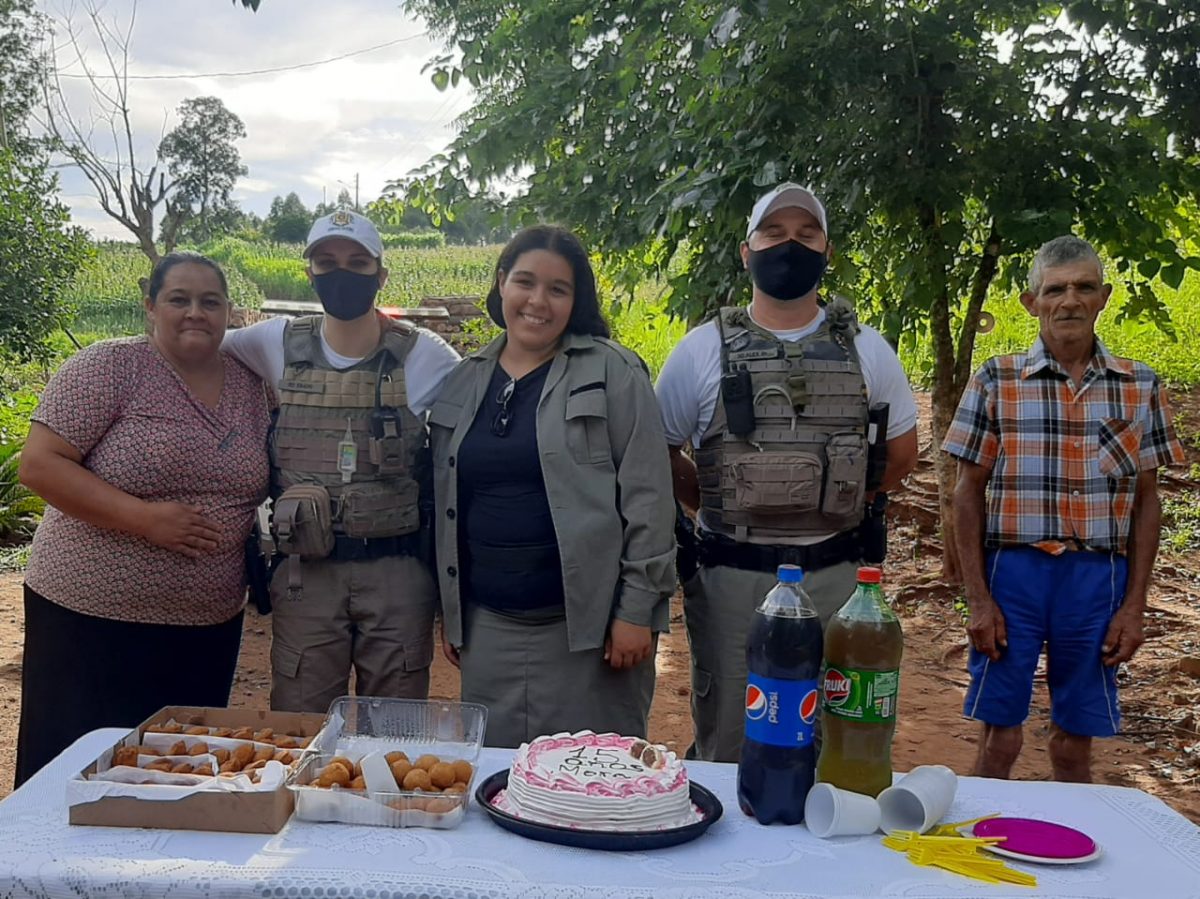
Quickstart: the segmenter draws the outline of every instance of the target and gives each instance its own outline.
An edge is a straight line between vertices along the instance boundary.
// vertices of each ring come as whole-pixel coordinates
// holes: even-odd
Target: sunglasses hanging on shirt
[[[499,391],[495,400],[499,408],[492,422],[491,431],[496,437],[504,437],[512,420],[512,413],[508,407],[514,394],[516,383],[515,379],[510,379]]]

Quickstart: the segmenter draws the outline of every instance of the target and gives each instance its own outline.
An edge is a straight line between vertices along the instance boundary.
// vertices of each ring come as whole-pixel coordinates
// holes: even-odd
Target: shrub
[[[26,488],[19,481],[17,475],[22,444],[0,445],[0,540],[9,540],[15,537],[27,537],[31,535],[45,507],[44,501]]]
[[[425,232],[401,232],[383,233],[381,237],[384,249],[437,249],[445,246],[445,237],[441,232],[433,231]]]

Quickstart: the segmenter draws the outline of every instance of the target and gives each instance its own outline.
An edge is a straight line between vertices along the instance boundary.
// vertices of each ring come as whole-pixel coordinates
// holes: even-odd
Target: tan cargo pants
[[[702,568],[684,587],[684,615],[691,653],[691,702],[695,741],[687,755],[705,761],[737,762],[744,734],[746,678],[746,641],[755,608],[776,582],[776,574],[718,566]],[[846,562],[807,573],[802,584],[815,604],[823,629],[855,590],[858,562]]]
[[[433,656],[433,623],[436,601],[435,585],[426,566],[412,556],[391,556],[373,560],[301,562],[301,592],[299,598],[288,597],[288,566],[295,561],[287,558],[275,571],[270,587],[273,625],[271,709],[325,713],[333,699],[349,693],[349,673],[354,668],[356,695],[424,699],[428,697],[429,671]]]

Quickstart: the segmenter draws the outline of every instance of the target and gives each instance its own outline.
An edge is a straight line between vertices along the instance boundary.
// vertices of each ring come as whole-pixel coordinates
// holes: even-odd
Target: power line
[[[423,31],[416,34],[319,60],[309,62],[277,67],[236,72],[218,72],[187,74],[131,74],[124,77],[130,80],[176,80],[220,77],[224,78],[243,77],[290,71],[319,66],[372,52],[426,36],[428,32]],[[114,75],[96,75],[64,73],[59,72],[58,77],[64,78],[85,79],[96,77],[119,78],[123,76]]]

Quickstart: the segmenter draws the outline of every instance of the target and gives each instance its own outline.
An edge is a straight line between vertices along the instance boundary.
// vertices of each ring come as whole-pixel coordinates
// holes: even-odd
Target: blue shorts
[[[1008,642],[998,662],[971,648],[968,664],[971,680],[964,706],[964,716],[1001,727],[1021,725],[1028,715],[1034,675],[1043,643],[1047,645],[1047,674],[1053,722],[1063,730],[1081,736],[1110,736],[1118,733],[1120,720],[1116,683],[1117,667],[1103,665],[1101,648],[1112,617],[1123,601],[1127,577],[1127,560],[1121,555],[1078,551],[1054,556],[1033,547],[1012,547],[986,552],[985,563],[990,592],[1004,615]]]

